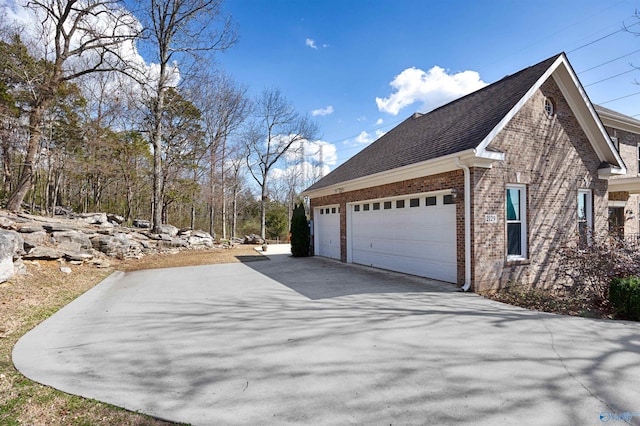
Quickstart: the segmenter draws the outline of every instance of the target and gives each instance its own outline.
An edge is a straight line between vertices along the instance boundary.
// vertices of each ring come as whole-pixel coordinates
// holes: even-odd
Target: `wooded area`
[[[319,178],[322,172],[322,143],[316,141],[318,126],[307,116],[298,112],[278,88],[266,89],[254,99],[248,95],[248,87],[215,66],[214,54],[234,47],[238,37],[233,23],[222,12],[220,0],[146,0],[138,2],[137,11],[129,11],[118,0],[38,0],[27,3],[34,22],[28,31],[4,18],[0,33],[0,151],[2,166],[1,202],[6,209],[51,215],[70,210],[77,212],[103,211],[123,215],[128,223],[135,219],[151,220],[153,229],[164,223],[204,230],[222,239],[253,233],[269,238],[286,238],[292,212],[302,190]],[[142,61],[138,50],[149,56]]]

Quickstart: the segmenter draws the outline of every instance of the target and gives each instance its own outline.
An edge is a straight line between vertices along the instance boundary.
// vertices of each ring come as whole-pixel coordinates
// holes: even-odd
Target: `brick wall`
[[[630,132],[605,126],[607,133],[618,138],[619,146],[619,152],[627,168],[627,174],[622,176],[615,176],[611,179],[628,178],[638,176],[639,172],[638,165],[638,144],[640,141],[640,135]],[[640,234],[640,207],[639,209],[640,196],[636,194],[630,195],[627,193],[614,192],[609,194],[609,201],[625,201],[626,203],[624,207],[625,219],[624,231],[625,235],[636,234]]]
[[[550,287],[558,280],[556,274],[559,263],[558,250],[563,243],[577,236],[577,201],[578,189],[588,188],[592,190],[594,227],[596,232],[607,229],[607,181],[598,179],[597,169],[601,163],[553,79],[549,79],[495,138],[490,147],[505,152],[505,161],[495,163],[492,169],[472,169],[472,184],[475,189],[473,201],[473,254],[473,287],[476,292],[484,292],[511,285]],[[505,197],[506,184],[526,184],[527,200],[528,260],[511,262],[506,260],[506,230]],[[556,114],[550,118],[544,111],[544,99],[548,96],[554,101]],[[497,214],[498,223],[485,223],[485,214]]]
[[[457,269],[458,283],[462,284],[464,280],[464,202],[463,198],[464,190],[464,175],[462,169],[430,176],[354,191],[339,193],[329,196],[314,198],[310,200],[311,213],[313,216],[315,207],[336,204],[340,205],[341,261],[346,262],[347,258],[346,241],[347,203],[427,192],[456,188],[459,195],[455,201],[456,206],[457,262]]]
[[[505,152],[505,161],[496,161],[491,169],[471,168],[472,198],[472,289],[477,292],[485,292],[511,285],[523,285],[539,287],[550,287],[558,281],[557,270],[560,260],[558,251],[563,244],[577,237],[577,201],[579,189],[591,189],[593,198],[592,213],[595,233],[608,229],[607,181],[597,178],[600,161],[553,79],[549,79],[522,108],[490,144],[490,148]],[[340,204],[341,259],[346,262],[346,227],[347,203],[424,192],[456,188],[459,195],[456,199],[458,282],[464,283],[464,197],[463,170],[312,199],[311,208],[327,205]],[[527,195],[528,259],[521,261],[507,261],[506,238],[505,190],[507,184],[525,184]],[[544,97],[551,97],[555,106],[555,114],[549,118],[544,109]],[[497,215],[497,223],[486,223],[485,215]]]

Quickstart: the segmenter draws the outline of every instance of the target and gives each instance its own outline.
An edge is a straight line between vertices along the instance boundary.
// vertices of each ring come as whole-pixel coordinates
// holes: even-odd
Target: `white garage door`
[[[314,218],[315,254],[321,256],[337,259],[341,259],[340,246],[340,211],[339,206],[326,206],[324,207],[316,208],[314,212]]]
[[[456,220],[455,206],[451,195],[434,195],[412,196],[401,199],[386,200],[363,202],[349,206],[350,212],[350,229],[348,246],[350,262],[432,278],[455,283],[457,279]]]

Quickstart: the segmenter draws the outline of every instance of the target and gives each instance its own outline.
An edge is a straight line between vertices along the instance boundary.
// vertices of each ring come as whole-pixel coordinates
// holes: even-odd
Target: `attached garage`
[[[443,193],[429,193],[396,198],[357,202],[348,205],[347,232],[347,262],[361,264],[456,283],[457,279],[456,212],[453,195]]]
[[[316,255],[341,260],[340,233],[340,207],[336,205],[331,206],[325,206],[314,209],[314,251]]]

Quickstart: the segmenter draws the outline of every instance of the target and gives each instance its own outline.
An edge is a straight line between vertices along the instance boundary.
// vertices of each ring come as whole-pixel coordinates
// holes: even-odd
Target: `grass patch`
[[[240,246],[233,249],[220,250],[184,251],[171,255],[157,255],[147,256],[139,260],[113,261],[109,269],[101,269],[88,265],[64,265],[71,267],[72,273],[68,275],[60,271],[60,263],[56,261],[25,262],[27,275],[18,275],[0,285],[0,425],[46,425],[59,424],[79,426],[84,425],[95,425],[152,426],[173,424],[144,415],[127,411],[111,405],[67,394],[29,380],[17,371],[12,363],[11,354],[14,346],[23,335],[67,304],[100,282],[115,270],[128,271],[164,267],[187,266],[220,263],[239,262],[239,257],[257,254],[252,246]]]

